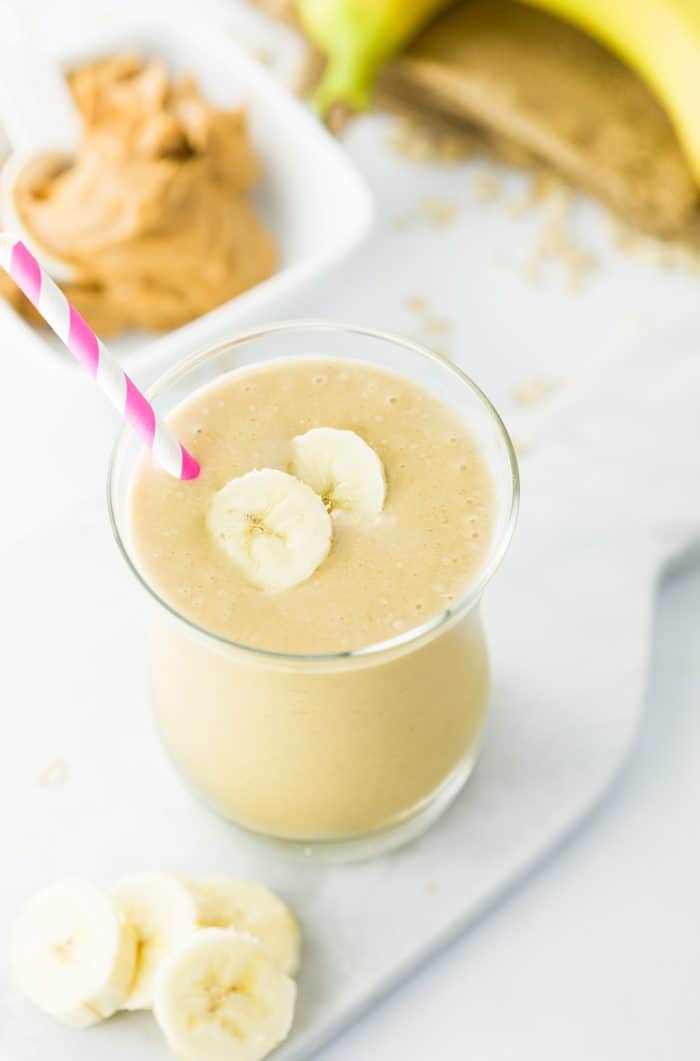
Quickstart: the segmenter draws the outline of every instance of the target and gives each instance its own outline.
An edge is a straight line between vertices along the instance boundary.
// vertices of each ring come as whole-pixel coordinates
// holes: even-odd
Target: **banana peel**
[[[668,114],[696,181],[700,186],[700,0],[518,0],[572,23],[610,49],[646,82]]]
[[[611,50],[646,82],[668,114],[698,186],[700,186],[700,0],[518,0],[574,24]],[[325,118],[334,104],[341,103],[358,112],[368,105],[375,80],[382,66],[435,17],[454,4],[454,0],[297,0],[297,12],[307,34],[327,56],[327,65],[315,96],[315,105]]]

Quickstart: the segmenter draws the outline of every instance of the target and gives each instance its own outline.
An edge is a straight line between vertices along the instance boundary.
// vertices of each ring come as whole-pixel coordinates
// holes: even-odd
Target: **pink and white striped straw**
[[[91,375],[100,389],[151,450],[156,461],[171,475],[182,480],[196,479],[200,472],[199,463],[180,443],[149,402],[108,351],[104,345],[23,243],[14,236],[3,234],[0,238],[0,264],[24,293],[50,327]]]

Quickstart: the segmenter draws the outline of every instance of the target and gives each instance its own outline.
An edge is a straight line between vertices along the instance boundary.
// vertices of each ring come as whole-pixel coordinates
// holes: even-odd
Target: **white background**
[[[700,1049],[698,906],[700,893],[700,570],[691,568],[667,581],[660,601],[644,723],[634,757],[605,803],[554,857],[477,926],[322,1054],[329,1061],[374,1057],[383,1059],[454,1058],[612,1061],[698,1058]],[[369,180],[377,200],[378,223],[370,242],[339,272],[280,309],[279,314],[336,316],[367,322],[429,339],[405,301],[419,294],[450,328],[441,344],[485,387],[518,433],[528,437],[539,410],[520,409],[512,396],[513,386],[537,376],[564,382],[629,324],[691,314],[700,289],[700,277],[670,273],[615,253],[603,215],[586,203],[577,208],[578,239],[600,257],[601,265],[578,296],[565,293],[562,270],[553,266],[541,287],[528,285],[520,268],[543,226],[542,211],[514,220],[506,206],[522,179],[497,174],[502,193],[494,204],[479,204],[474,182],[483,165],[436,166],[399,161],[387,147],[390,122],[373,117],[358,124],[346,138],[348,149]],[[102,477],[116,420],[85,388],[76,387],[75,407],[60,415],[51,407],[50,368],[39,382],[35,363],[23,362],[20,349],[4,349],[3,520],[6,533],[21,531],[37,518],[59,510]],[[426,198],[439,199],[459,208],[455,223],[439,227],[420,217],[404,227],[396,224]],[[69,475],[45,475],[52,440],[60,430]]]

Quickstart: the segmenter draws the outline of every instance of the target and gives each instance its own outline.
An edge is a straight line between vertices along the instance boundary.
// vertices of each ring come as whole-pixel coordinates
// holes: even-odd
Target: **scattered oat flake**
[[[437,227],[445,227],[453,223],[460,213],[460,205],[452,201],[432,197],[421,199],[415,208],[403,214],[398,215],[393,219],[398,228],[404,228],[420,222],[426,222]]]
[[[577,243],[570,222],[573,209],[574,199],[572,191],[560,184],[545,201],[545,213],[544,226],[535,244],[522,267],[522,275],[525,280],[535,285],[541,284],[544,276],[544,267],[550,263],[564,270],[566,289],[572,294],[580,291],[589,275],[599,267],[599,258]]]
[[[483,204],[495,202],[500,197],[501,191],[501,184],[498,178],[494,173],[488,172],[480,172],[474,177],[473,188],[477,201]]]
[[[424,219],[438,226],[444,226],[453,223],[459,214],[460,210],[459,205],[454,202],[435,198],[427,198],[422,200],[419,206],[420,213]]]
[[[419,295],[411,295],[406,298],[404,303],[407,310],[414,314],[420,315],[426,312],[428,308],[428,303],[426,299]]]
[[[532,405],[541,401],[545,398],[555,389],[556,385],[551,381],[546,381],[540,378],[533,378],[519,384],[513,389],[512,394],[513,400],[522,405]]]
[[[64,761],[57,759],[50,763],[40,771],[37,776],[37,780],[40,785],[44,787],[57,787],[63,784],[66,778],[67,771]]]
[[[413,336],[416,341],[430,348],[436,354],[447,360],[453,360],[453,353],[442,345],[435,342],[434,338],[424,331],[420,331]]]
[[[405,299],[404,304],[407,310],[417,318],[418,331],[415,336],[417,341],[425,343],[434,347],[448,335],[452,330],[453,325],[449,320],[440,318],[435,315],[428,300],[422,296],[412,294]],[[444,357],[451,358],[451,354],[443,349],[435,349]]]
[[[511,216],[517,217],[533,210],[542,211],[542,224],[536,239],[520,268],[522,279],[536,287],[544,283],[547,267],[551,266],[563,273],[566,290],[572,293],[580,291],[591,273],[600,266],[599,258],[577,241],[573,223],[573,217],[576,200],[575,192],[555,175],[542,171],[531,175],[527,183],[515,197],[506,202],[506,209]],[[496,179],[491,173],[480,173],[476,187],[483,201],[493,198],[494,191],[491,181]],[[507,268],[505,260],[499,264]]]
[[[469,138],[455,130],[432,126],[414,116],[407,115],[398,118],[392,125],[388,142],[389,146],[397,157],[412,162],[430,162],[457,163],[467,158],[472,152],[472,146]]]
[[[565,186],[554,174],[542,171],[538,171],[530,175],[525,187],[507,203],[507,207],[510,214],[516,217],[524,215],[541,204]]]
[[[446,320],[429,317],[424,322],[421,329],[427,334],[434,338],[443,338],[450,332],[452,325]]]

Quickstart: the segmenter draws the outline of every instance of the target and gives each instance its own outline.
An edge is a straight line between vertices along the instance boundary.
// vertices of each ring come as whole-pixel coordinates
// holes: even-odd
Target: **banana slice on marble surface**
[[[173,877],[155,873],[135,873],[122,877],[114,886],[112,895],[117,908],[134,933],[137,941],[137,962],[131,986],[122,1008],[129,1010],[149,1009],[152,1005],[154,980],[160,964],[171,951],[198,928],[198,904],[188,885]]]
[[[320,426],[294,438],[292,442],[293,456],[291,467],[293,474],[306,483],[319,495],[330,512],[347,511],[359,517],[374,517],[382,511],[386,495],[386,478],[383,464],[376,452],[356,432]]]
[[[291,475],[275,469],[258,469],[230,481],[214,495],[207,516],[209,529],[244,578],[257,588],[271,592],[288,588],[309,578],[327,556],[332,543],[332,523],[321,499],[308,485]]]
[[[127,1001],[136,966],[137,948],[135,934],[119,913],[111,899],[92,884],[79,880],[67,880],[55,884],[34,896],[21,911],[14,928],[11,946],[11,962],[18,984],[38,1007],[67,1024],[86,1027],[110,1016]]]
[[[246,932],[259,940],[267,952],[281,970],[292,977],[299,968],[301,941],[300,929],[294,916],[282,900],[263,885],[229,878],[208,878],[191,884],[198,903],[200,923],[206,927],[224,927]]]
[[[225,928],[206,928],[182,942],[162,963],[156,980],[154,1003],[154,1015],[172,1050],[181,1061],[260,1061],[287,1037],[292,1023],[296,998],[295,982],[280,970],[259,941],[249,935]]]

